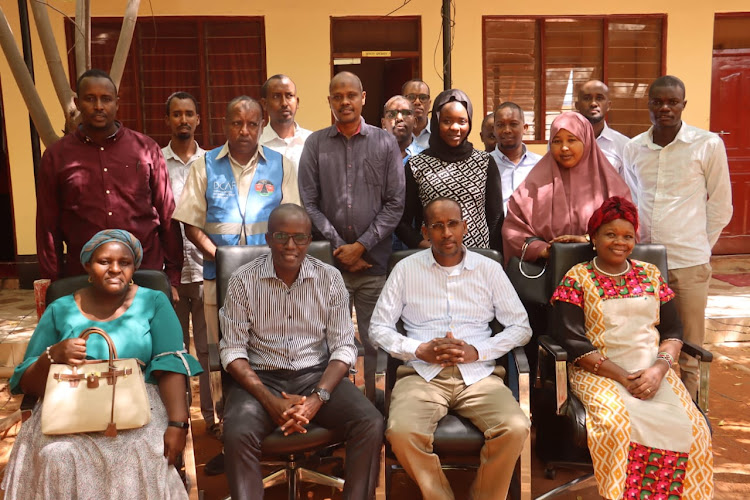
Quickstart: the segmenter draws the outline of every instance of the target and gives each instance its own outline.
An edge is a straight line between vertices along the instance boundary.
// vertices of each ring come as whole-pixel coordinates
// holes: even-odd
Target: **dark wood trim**
[[[544,57],[546,48],[545,45],[545,27],[544,18],[537,18],[536,24],[539,47],[537,58],[537,69],[539,73],[539,87],[538,91],[539,95],[538,104],[535,108],[535,140],[540,141],[545,141],[546,133],[546,82],[545,59]]]
[[[338,58],[360,58],[364,59],[368,58],[373,59],[381,59],[404,58],[418,58],[420,54],[416,51],[391,51],[391,56],[379,57],[366,57],[362,56],[362,51],[358,52],[346,52],[332,53],[331,57],[332,61]]]
[[[750,11],[743,11],[741,12],[719,13],[715,13],[714,15],[715,19],[718,18],[739,18],[750,17]]]
[[[197,31],[199,47],[198,53],[199,67],[206,69],[199,80],[200,90],[199,102],[201,107],[200,112],[201,117],[205,116],[207,120],[201,120],[201,140],[200,145],[210,146],[210,136],[209,129],[211,114],[206,80],[208,72],[208,64],[206,52],[207,48],[205,42],[205,24],[200,20]]]
[[[663,14],[662,32],[661,41],[661,75],[666,75],[667,69],[666,71],[667,65],[666,63],[667,59],[667,51],[668,29],[668,16],[665,14]]]
[[[602,71],[601,80],[605,85],[609,85],[608,77],[609,77],[608,73],[609,59],[608,54],[609,38],[608,34],[609,22],[609,18],[605,17],[602,21]],[[576,101],[578,96],[575,96]]]
[[[483,117],[488,114],[487,103],[488,93],[487,89],[488,79],[487,75],[486,40],[486,20],[488,16],[482,16],[481,38],[482,44],[482,68],[483,104]]]

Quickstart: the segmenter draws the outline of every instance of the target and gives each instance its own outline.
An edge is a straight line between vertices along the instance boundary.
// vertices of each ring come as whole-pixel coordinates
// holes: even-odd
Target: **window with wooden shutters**
[[[227,103],[234,97],[244,94],[259,99],[261,86],[266,78],[264,19],[256,17],[210,18],[156,18],[140,19],[136,27],[128,59],[120,86],[118,119],[127,126],[151,136],[162,146],[168,144],[170,133],[164,122],[166,98],[175,91],[187,91],[198,99],[201,124],[197,132],[197,141],[206,149],[221,145],[225,140],[223,125]],[[92,66],[109,71],[119,35],[121,19],[93,18],[92,23]],[[70,75],[76,75],[74,55],[72,49],[69,53]],[[68,48],[73,44],[73,24],[67,23]]]
[[[561,112],[574,109],[578,87],[590,79],[602,80],[609,85],[612,104],[607,121],[614,128],[631,137],[647,129],[649,125],[646,91],[649,83],[662,74],[665,66],[663,29],[666,22],[665,15],[617,16],[509,17],[487,16],[483,18],[484,68],[484,98],[486,112],[492,111],[502,101],[513,101],[523,108],[529,129],[525,137],[527,141],[548,141],[550,124]]]

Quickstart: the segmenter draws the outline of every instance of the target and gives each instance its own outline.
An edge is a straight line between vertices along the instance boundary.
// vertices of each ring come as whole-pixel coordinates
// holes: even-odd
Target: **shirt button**
[[[108,215],[111,216],[112,214],[111,210],[109,213],[108,211]]]
[[[100,150],[103,151],[104,149],[104,147],[100,147]]]
[[[352,186],[352,184],[348,184],[348,187],[351,188]]]
[[[352,205],[350,204],[348,204],[348,208],[352,208]]]
[[[348,164],[347,167],[350,168],[351,168],[351,164]]]
[[[106,168],[104,168],[103,171],[106,172],[109,170]]]
[[[110,190],[106,190],[106,193],[109,194],[110,194]]]

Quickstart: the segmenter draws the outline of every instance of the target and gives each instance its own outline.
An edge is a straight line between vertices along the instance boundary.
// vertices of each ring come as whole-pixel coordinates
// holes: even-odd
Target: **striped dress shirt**
[[[348,306],[348,295],[342,276],[335,268],[309,256],[304,259],[296,281],[289,287],[277,277],[270,252],[239,268],[230,279],[224,304],[219,313],[222,335],[220,343],[220,357],[225,370],[234,359],[247,359],[253,370],[299,370],[327,363],[331,360],[339,360],[351,366],[355,365],[357,353],[354,343],[354,329]]]
[[[443,369],[439,364],[431,364],[418,359],[415,353],[420,344],[452,332],[453,336],[475,347],[479,356],[478,361],[458,365],[465,384],[470,385],[490,375],[495,367],[495,360],[517,346],[525,345],[531,337],[531,330],[525,309],[500,264],[495,261],[465,249],[465,256],[460,266],[448,269],[437,264],[430,248],[402,260],[394,267],[384,287],[371,320],[370,337],[374,343],[396,357],[404,360],[428,382]],[[495,317],[504,326],[504,330],[493,337],[489,324]],[[403,320],[406,336],[395,330],[398,319]]]

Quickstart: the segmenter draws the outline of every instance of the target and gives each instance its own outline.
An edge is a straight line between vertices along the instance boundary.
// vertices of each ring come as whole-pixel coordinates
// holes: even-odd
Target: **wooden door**
[[[727,254],[750,253],[750,113],[747,106],[750,101],[750,49],[713,50],[713,59],[711,107],[711,131],[720,134],[725,143],[729,162],[734,212],[731,221],[724,230],[714,249],[714,254]]]

